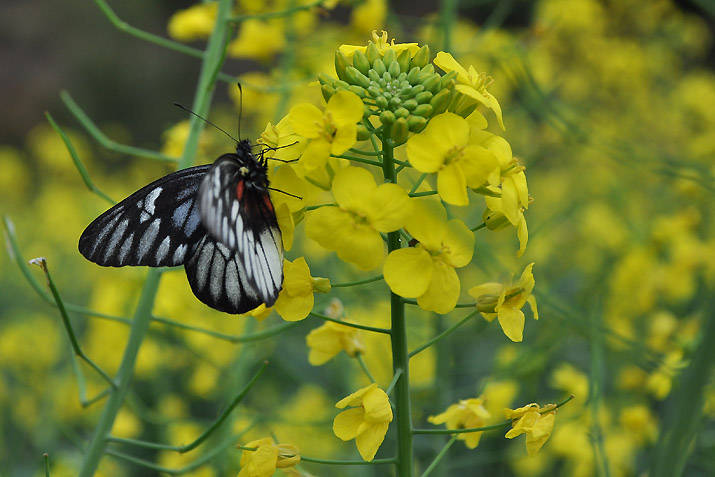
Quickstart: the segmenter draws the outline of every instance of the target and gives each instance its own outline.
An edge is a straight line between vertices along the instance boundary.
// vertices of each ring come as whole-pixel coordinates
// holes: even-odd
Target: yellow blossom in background
[[[551,435],[554,425],[556,410],[555,404],[549,404],[541,408],[537,403],[532,403],[514,410],[509,409],[505,409],[504,412],[507,419],[512,419],[512,429],[508,431],[505,437],[511,439],[522,434],[526,434],[526,446],[528,455],[534,455],[538,452]]]
[[[345,152],[357,142],[357,122],[363,117],[363,103],[357,95],[348,91],[339,91],[330,98],[324,111],[320,111],[316,106],[306,103],[299,104],[293,107],[289,114],[290,122],[296,134],[310,140],[302,154],[300,162],[308,170],[316,169],[325,165],[330,155],[339,155]]]
[[[464,206],[469,204],[467,187],[476,188],[482,186],[499,165],[496,156],[486,148],[470,141],[470,122],[454,113],[443,113],[432,118],[422,132],[411,137],[407,142],[407,153],[410,164],[420,171],[427,173],[437,173],[437,189],[441,198],[449,204]]]
[[[573,395],[583,403],[589,395],[589,380],[588,375],[577,369],[569,363],[561,363],[551,375],[551,386],[555,388]]]
[[[429,422],[436,425],[445,424],[447,429],[465,429],[476,428],[485,426],[491,415],[485,407],[485,403],[483,397],[461,400],[456,404],[451,405],[442,413],[428,418]],[[457,434],[457,439],[462,440],[469,449],[477,448],[483,431],[475,431],[477,432],[461,433]]]
[[[376,185],[374,178],[367,170],[355,167],[347,167],[336,172],[332,186],[332,192],[338,207],[321,207],[306,214],[306,235],[325,248],[336,251],[340,259],[354,264],[364,270],[374,269],[382,263],[384,256],[384,243],[380,234],[394,231],[402,227],[410,212],[410,201],[406,191],[401,186],[394,184],[386,184]]]
[[[345,441],[355,439],[356,445],[361,456],[366,461],[372,461],[386,434],[393,415],[388,396],[377,384],[374,383],[366,387],[362,388],[339,401],[335,406],[340,409],[350,408],[338,414],[333,421],[333,431],[337,437]]]
[[[456,72],[457,76],[457,84],[454,89],[463,95],[493,111],[501,128],[505,129],[504,127],[501,108],[496,98],[486,89],[492,82],[492,78],[483,73],[478,73],[474,67],[470,66],[468,70],[458,63],[451,54],[444,52],[439,52],[434,59],[434,64],[447,73],[452,72]]]
[[[538,312],[535,298],[532,294],[535,283],[532,272],[534,263],[530,263],[524,270],[519,280],[510,286],[492,282],[476,286],[469,290],[469,294],[477,300],[477,308],[481,311],[484,318],[491,322],[496,316],[506,336],[513,341],[522,342],[525,317],[521,310],[526,303],[530,305],[534,318],[538,321]]]
[[[625,407],[620,411],[619,420],[620,424],[633,436],[638,440],[642,442],[653,442],[657,436],[658,429],[657,424],[657,420],[651,411],[646,405],[640,404]]]
[[[284,279],[283,286],[275,303],[274,308],[279,315],[286,321],[298,321],[306,318],[312,309],[314,304],[314,291],[325,293],[330,290],[330,284],[328,278],[312,277],[308,266],[303,256],[292,261],[284,260]]]
[[[386,0],[366,0],[366,1],[354,7],[351,13],[351,25],[359,32],[369,32],[377,30],[383,27],[387,13],[387,4]]]
[[[359,336],[359,330],[351,327],[328,321],[320,327],[312,330],[306,337],[306,342],[310,350],[308,359],[311,365],[318,366],[326,363],[343,350],[349,357],[355,357],[359,354],[364,352],[365,348]]]
[[[407,247],[392,251],[386,260],[383,269],[385,280],[395,294],[408,298],[417,298],[417,303],[422,309],[444,314],[452,310],[455,306],[460,293],[460,281],[455,270],[471,263],[474,247],[474,235],[460,219],[447,220],[446,211],[439,201],[428,199],[417,200],[405,229],[419,242],[413,247]]]
[[[276,444],[274,440],[268,437],[252,441],[246,444],[242,454],[240,462],[241,469],[237,477],[269,477],[273,475],[277,469],[290,469],[300,463],[300,456],[297,446],[286,444]]]
[[[216,20],[218,6],[217,2],[205,2],[179,11],[172,15],[167,26],[169,36],[175,40],[187,42],[207,38],[213,30]]]
[[[255,19],[247,19],[241,23],[240,31],[236,39],[229,43],[227,50],[228,55],[232,57],[253,59],[261,61],[268,61],[285,47],[284,25],[282,21],[278,20],[270,20],[266,21]]]

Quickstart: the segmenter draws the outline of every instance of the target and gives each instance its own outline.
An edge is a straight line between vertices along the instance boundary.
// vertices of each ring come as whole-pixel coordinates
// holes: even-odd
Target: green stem
[[[694,446],[692,444],[697,434],[698,427],[702,425],[702,417],[705,394],[715,361],[715,315],[712,311],[710,316],[705,315],[701,321],[702,331],[700,335],[700,343],[693,355],[692,360],[679,379],[666,409],[666,414],[650,472],[653,477],[681,476],[688,458]]]
[[[409,193],[409,196],[412,197],[420,197],[433,195],[437,194],[437,191],[425,191],[423,192],[413,192]]]
[[[59,94],[61,99],[69,110],[82,125],[89,134],[101,145],[107,149],[120,153],[165,162],[177,162],[177,159],[155,151],[121,144],[114,141],[105,135],[73,99],[67,91],[63,91]]]
[[[47,452],[43,453],[44,467],[45,475],[46,477],[50,477],[50,471],[49,456]]]
[[[100,417],[80,470],[80,477],[90,477],[95,473],[106,446],[106,439],[128,391],[140,346],[149,328],[151,320],[151,313],[161,277],[161,269],[151,269],[148,274],[135,312],[128,339],[117,375],[117,389],[112,392]],[[207,45],[203,60],[192,109],[199,115],[205,116],[210,105],[216,72],[220,70],[228,25],[226,21],[231,10],[232,2],[228,0],[219,0],[216,23]],[[189,167],[193,161],[197,151],[199,136],[205,123],[192,116],[189,132],[182,156],[178,163],[178,169]]]
[[[402,477],[413,477],[413,463],[412,424],[409,379],[409,357],[408,353],[404,303],[401,297],[391,292],[391,338],[393,365],[393,374],[402,371],[394,387],[395,395],[398,449],[397,476]],[[383,150],[383,174],[386,182],[397,183],[397,178],[395,170],[394,147],[391,139],[383,136],[382,140]],[[401,240],[399,231],[388,233],[388,253],[401,248]]]
[[[488,225],[484,222],[480,224],[470,229],[470,230],[474,232],[486,227]]]
[[[380,153],[378,152],[367,151],[361,150],[355,148],[351,148],[347,151],[349,152],[362,155],[374,157],[380,157]]]
[[[87,170],[81,160],[69,138],[61,128],[55,122],[49,112],[45,113],[46,118],[52,127],[60,136],[64,143],[73,161],[85,184],[89,190],[108,202],[112,205],[116,204],[116,202],[94,184]]]
[[[107,442],[130,444],[147,448],[171,450],[183,453],[193,450],[197,447],[226,420],[235,407],[241,402],[263,372],[268,364],[267,360],[236,396],[226,409],[220,415],[202,434],[189,444],[177,446],[133,439],[121,438],[110,436],[106,438]]]
[[[384,165],[380,161],[376,161],[368,159],[358,157],[346,154],[342,154],[338,155],[334,155],[333,157],[341,158],[356,162],[362,163],[379,167],[381,167]]]
[[[398,369],[394,374],[392,380],[385,390],[386,394],[390,395],[396,384],[402,373],[402,369]]]
[[[431,474],[431,473],[438,465],[444,457],[450,448],[457,440],[457,436],[453,436],[445,445],[430,464],[425,470],[422,475],[422,477],[426,477]]]
[[[295,63],[296,56],[298,45],[298,40],[295,27],[295,22],[293,17],[287,16],[284,21],[285,35],[285,40],[288,47],[284,49],[279,65],[280,73],[280,77],[283,82],[283,86],[286,86],[291,77],[291,71]],[[278,123],[285,113],[292,93],[292,88],[285,87],[281,92],[278,102],[274,111],[274,122]],[[296,4],[298,0],[288,0],[288,6],[287,11],[291,11],[302,6]]]
[[[364,465],[387,464],[394,464],[397,460],[396,458],[392,458],[374,459],[372,461],[354,460],[341,460],[321,459],[310,457],[305,456],[301,456],[301,461],[315,463],[333,465]]]
[[[331,283],[331,288],[349,287],[371,283],[383,280],[383,275],[381,275],[361,280],[354,281],[350,282],[335,283]]]
[[[307,211],[310,211],[318,209],[324,207],[334,207],[338,205],[334,203],[327,203],[325,204],[321,204],[310,206],[305,207],[306,212]]]
[[[426,173],[422,173],[417,180],[410,190],[409,193],[411,194],[416,192],[416,191],[422,183],[426,178],[428,174]]]
[[[434,337],[418,347],[409,353],[409,357],[411,358],[434,344],[458,329],[461,326],[477,314],[479,312],[476,310],[466,315],[462,320],[443,331]]]
[[[367,376],[371,383],[375,383],[376,381],[375,379],[370,372],[368,368],[361,355],[361,354],[357,353],[355,357],[365,375]]]
[[[441,0],[441,22],[443,37],[442,45],[445,52],[452,52],[452,31],[457,19],[458,0]]]
[[[364,330],[369,331],[386,334],[390,334],[392,330],[388,329],[368,326],[355,323],[347,322],[314,312],[310,312],[309,315],[326,321],[330,321],[336,323],[346,326]]]

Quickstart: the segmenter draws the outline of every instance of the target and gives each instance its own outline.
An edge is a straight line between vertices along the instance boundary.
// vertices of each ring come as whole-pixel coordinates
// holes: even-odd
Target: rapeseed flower
[[[240,462],[241,469],[237,477],[271,477],[276,471],[276,469],[290,469],[300,462],[299,450],[296,446],[287,444],[276,444],[272,438],[268,437],[249,442],[245,445]]]
[[[552,432],[555,420],[556,408],[555,404],[549,404],[541,408],[537,403],[532,403],[514,410],[509,409],[505,409],[504,412],[507,419],[512,419],[512,429],[508,431],[505,437],[511,439],[522,434],[526,434],[526,443],[527,453],[531,456],[537,454],[540,449],[550,436]]]
[[[324,364],[343,351],[350,357],[354,357],[364,352],[365,347],[359,336],[358,329],[328,321],[321,326],[311,331],[306,337],[306,342],[310,350],[308,358],[311,365],[317,366]]]
[[[372,461],[385,436],[393,416],[388,395],[374,383],[366,387],[362,388],[339,401],[335,406],[340,409],[349,408],[336,416],[333,423],[333,431],[337,437],[345,441],[354,439],[361,457],[366,461]]]
[[[391,252],[385,262],[383,272],[385,280],[393,292],[405,298],[417,298],[417,303],[422,309],[444,314],[452,310],[455,306],[460,293],[460,281],[455,270],[469,264],[472,258],[475,240],[474,235],[460,219],[447,220],[445,209],[437,200],[424,199],[417,202],[405,228],[418,242],[416,246],[398,249]]]
[[[445,424],[447,429],[465,429],[483,427],[492,415],[486,410],[484,398],[474,398],[461,400],[456,404],[452,404],[442,413],[428,418],[429,422],[436,425]],[[462,440],[469,449],[477,448],[483,431],[474,431],[476,432],[462,433],[457,434],[457,439]]]
[[[300,163],[308,170],[316,169],[324,166],[331,155],[339,155],[345,152],[357,142],[357,122],[363,117],[363,103],[357,95],[348,91],[339,91],[330,98],[324,111],[320,111],[316,106],[308,103],[302,103],[293,107],[289,114],[291,124],[296,134],[310,140],[302,155]]]
[[[263,61],[268,61],[285,47],[285,39],[283,22],[276,20],[265,21],[256,19],[248,19],[242,22],[240,31],[237,37],[227,46],[227,52],[229,56],[241,58],[248,58]]]
[[[500,165],[494,153],[479,143],[473,142],[470,128],[478,126],[453,113],[443,113],[432,118],[422,132],[411,137],[407,142],[407,154],[410,164],[420,171],[426,173],[437,173],[437,189],[440,196],[445,202],[454,205],[465,206],[470,203],[466,187],[475,188],[483,186]]]
[[[501,128],[505,129],[503,121],[501,108],[497,100],[491,93],[487,91],[487,87],[493,82],[492,78],[483,73],[478,73],[474,67],[470,65],[468,70],[458,63],[451,54],[444,52],[438,52],[434,60],[434,64],[447,73],[455,72],[457,83],[455,86],[455,90],[471,100],[480,104],[493,111]]]
[[[496,316],[506,336],[513,341],[522,342],[525,318],[521,309],[528,301],[534,317],[538,321],[538,312],[535,298],[532,294],[535,283],[532,271],[534,263],[527,265],[518,281],[510,286],[492,282],[476,286],[469,290],[469,294],[476,299],[478,307],[485,319],[492,321]]]
[[[379,33],[379,36],[376,30],[371,33],[372,39],[367,46],[341,45],[337,50],[348,59],[352,59],[353,54],[357,51],[364,53],[366,53],[369,46],[373,44],[376,48],[379,55],[384,55],[387,50],[393,50],[396,55],[398,55],[404,51],[408,51],[410,56],[414,56],[420,48],[417,43],[401,43],[395,44],[394,39],[388,40],[388,33],[384,30]]]
[[[179,11],[173,14],[170,19],[167,27],[169,36],[175,40],[187,42],[207,38],[213,30],[216,20],[218,6],[217,2],[205,2]]]
[[[304,257],[300,257],[291,262],[288,260],[284,260],[284,278],[283,287],[274,305],[275,310],[285,321],[298,321],[306,318],[312,309],[314,304],[314,291],[326,293],[330,290],[330,284],[328,278],[312,277],[310,271]]]
[[[306,222],[306,234],[325,248],[336,251],[340,259],[354,264],[364,270],[374,269],[382,263],[384,256],[384,243],[380,234],[395,231],[402,227],[410,212],[411,204],[407,192],[400,186],[388,183],[377,186],[373,177],[367,170],[355,167],[347,167],[336,172],[332,186],[332,192],[338,207],[322,207],[307,213]]]

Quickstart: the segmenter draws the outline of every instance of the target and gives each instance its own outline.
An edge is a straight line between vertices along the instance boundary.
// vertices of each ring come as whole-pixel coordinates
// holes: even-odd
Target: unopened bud
[[[412,60],[412,64],[419,67],[422,67],[428,64],[430,60],[430,55],[429,46],[425,45],[416,53]]]
[[[410,62],[411,58],[410,55],[409,50],[406,49],[401,52],[397,58],[397,62],[399,63],[400,69],[403,72],[407,72],[409,69]]]
[[[429,104],[421,104],[411,113],[418,116],[428,117],[432,114],[433,110],[433,107]]]
[[[408,120],[408,126],[410,131],[416,133],[421,131],[427,125],[427,121],[424,117],[418,116],[410,116]]]
[[[385,65],[389,65],[391,62],[396,60],[396,55],[395,51],[391,48],[388,48],[383,55],[382,59]]]
[[[347,66],[345,72],[347,79],[345,80],[352,84],[362,86],[360,87],[366,88],[370,87],[371,83],[367,76],[363,74],[356,68],[352,66]]]
[[[391,129],[391,135],[395,145],[399,145],[404,143],[407,139],[409,134],[409,130],[408,126],[407,121],[403,116],[395,121]]]
[[[357,138],[360,142],[361,141],[369,139],[370,136],[370,132],[365,125],[361,124],[357,124]]]
[[[432,105],[434,113],[438,114],[446,110],[450,102],[451,91],[447,90],[443,90],[438,93],[430,100],[430,104]]]
[[[362,52],[358,50],[354,52],[353,59],[353,63],[354,67],[364,74],[367,74],[370,69],[370,63],[366,55]]]
[[[382,59],[380,58],[379,58],[374,61],[372,65],[372,68],[381,78],[383,75],[387,70],[385,65]]]
[[[336,50],[335,55],[335,68],[337,76],[342,80],[347,81],[346,76],[346,68],[348,64],[346,57],[338,50]]]

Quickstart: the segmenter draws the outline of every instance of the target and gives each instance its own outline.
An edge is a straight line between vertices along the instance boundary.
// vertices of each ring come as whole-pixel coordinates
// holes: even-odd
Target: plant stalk
[[[413,477],[413,445],[411,409],[409,382],[409,357],[407,342],[405,318],[405,308],[401,297],[391,292],[391,338],[393,365],[393,373],[401,373],[395,385],[393,393],[395,397],[398,446],[397,476],[402,477]],[[386,182],[397,183],[396,175],[392,140],[387,137],[383,137],[383,174]],[[401,240],[399,231],[388,233],[388,252],[401,248]]]

